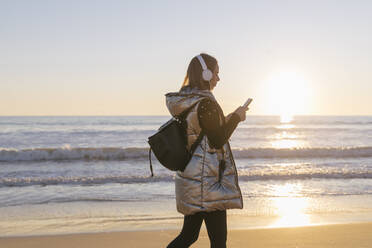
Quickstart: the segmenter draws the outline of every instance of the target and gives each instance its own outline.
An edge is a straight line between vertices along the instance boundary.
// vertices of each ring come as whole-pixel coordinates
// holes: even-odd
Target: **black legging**
[[[221,211],[205,212],[199,212],[193,215],[185,215],[183,227],[181,232],[166,248],[186,248],[192,245],[198,238],[200,230],[203,220],[205,221],[206,226],[211,245],[211,248],[226,248],[227,232],[226,214],[226,210]]]

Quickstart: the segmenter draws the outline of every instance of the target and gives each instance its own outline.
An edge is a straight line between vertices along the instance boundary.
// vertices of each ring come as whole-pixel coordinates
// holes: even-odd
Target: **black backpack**
[[[157,132],[153,135],[148,138],[148,142],[150,146],[149,152],[149,156],[151,175],[153,178],[153,170],[151,158],[151,149],[158,160],[162,165],[170,170],[175,171],[184,171],[194,152],[197,146],[201,141],[203,137],[203,133],[201,132],[189,151],[187,148],[187,137],[186,133],[187,123],[185,119],[192,108],[191,106],[190,108],[181,113],[177,118],[173,117],[159,128]]]

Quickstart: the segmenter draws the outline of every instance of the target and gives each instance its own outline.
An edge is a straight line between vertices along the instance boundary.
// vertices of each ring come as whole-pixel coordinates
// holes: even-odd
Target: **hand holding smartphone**
[[[243,106],[244,108],[248,108],[249,104],[254,100],[252,98],[248,98],[246,102],[245,102]]]
[[[244,121],[246,118],[246,112],[248,109],[249,104],[254,100],[252,98],[248,98],[248,99],[244,104],[244,105],[237,108],[234,112],[235,113],[239,115],[241,121]]]

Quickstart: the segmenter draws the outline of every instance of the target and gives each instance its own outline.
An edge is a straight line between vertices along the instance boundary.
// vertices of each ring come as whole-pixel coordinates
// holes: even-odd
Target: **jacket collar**
[[[183,90],[178,92],[172,92],[165,94],[166,98],[166,104],[169,111],[171,115],[175,117],[179,115],[186,110],[192,107],[200,101],[205,98],[209,98],[214,101],[216,101],[215,97],[214,96],[211,91],[207,90],[200,90],[195,88],[193,89],[186,87],[187,88]]]

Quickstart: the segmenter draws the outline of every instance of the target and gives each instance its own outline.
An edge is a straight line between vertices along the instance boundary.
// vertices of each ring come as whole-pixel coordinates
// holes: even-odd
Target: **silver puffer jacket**
[[[211,148],[208,138],[205,134],[203,138],[197,147],[191,159],[186,168],[183,172],[179,171],[176,173],[175,182],[177,210],[184,215],[190,215],[202,211],[208,211],[223,210],[235,208],[243,208],[243,204],[241,192],[238,183],[238,178],[237,171],[229,143],[227,142],[222,149],[217,149]],[[186,119],[187,125],[188,147],[190,148],[197,138],[201,130],[198,119],[197,110],[199,104],[201,100],[207,97],[215,101],[213,94],[207,90],[195,90],[190,90],[166,94],[166,104],[172,116],[177,116],[188,108],[192,108],[189,113]],[[219,180],[219,157],[218,153],[222,151],[226,162],[226,167],[221,176],[221,180]]]

